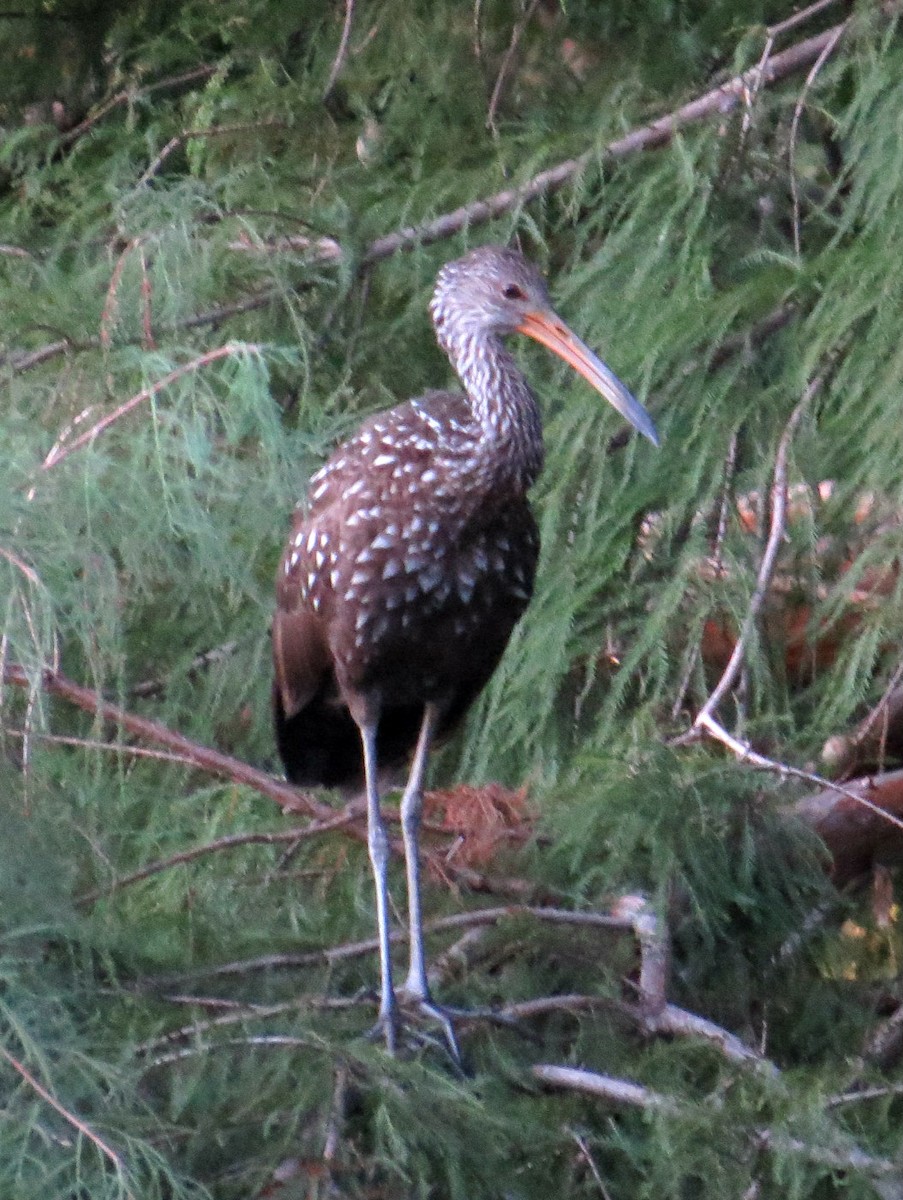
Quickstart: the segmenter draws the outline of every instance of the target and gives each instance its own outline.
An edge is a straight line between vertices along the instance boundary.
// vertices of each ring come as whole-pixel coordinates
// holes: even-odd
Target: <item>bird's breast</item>
[[[315,614],[343,692],[377,689],[402,704],[409,694],[412,703],[454,690],[485,671],[484,658],[494,665],[531,596],[538,552],[538,534],[520,477],[506,473],[480,443],[462,398],[440,394],[379,415],[346,443],[311,481],[307,511],[299,514],[280,570],[280,604]]]

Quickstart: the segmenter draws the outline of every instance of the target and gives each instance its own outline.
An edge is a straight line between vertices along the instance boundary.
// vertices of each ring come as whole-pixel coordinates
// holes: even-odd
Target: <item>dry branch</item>
[[[703,119],[727,114],[746,101],[753,90],[772,85],[815,63],[828,46],[833,47],[849,23],[843,22],[817,35],[795,44],[762,64],[738,75],[674,111],[615,140],[599,151],[594,148],[544,171],[520,185],[471,202],[432,220],[406,227],[373,240],[364,250],[361,261],[366,266],[418,245],[426,245],[452,237],[465,228],[482,225],[539,198],[559,191],[596,161],[613,161],[667,144],[676,132]],[[17,375],[68,351],[96,349],[101,344],[98,337],[76,340],[65,338],[34,350],[0,357],[0,364]],[[254,296],[178,323],[175,328],[188,329],[216,323],[226,316],[266,306],[282,298],[282,291],[273,287]],[[334,261],[337,244],[328,238],[326,246],[315,249],[310,262]],[[165,330],[153,330],[158,339]],[[67,136],[77,135],[79,127]]]
[[[676,132],[689,125],[712,116],[724,116],[742,103],[754,84],[761,86],[773,84],[814,63],[828,44],[846,29],[847,21],[821,34],[798,43],[770,59],[762,70],[757,67],[744,72],[674,111],[608,144],[599,156],[603,163],[667,144]],[[597,152],[593,149],[540,173],[523,184],[468,204],[421,225],[407,227],[372,242],[363,256],[366,263],[382,259],[410,246],[428,244],[448,238],[465,228],[486,223],[539,197],[554,194],[595,162]]]
[[[113,724],[145,742],[163,746],[182,756],[199,769],[249,787],[277,803],[284,812],[303,812],[319,821],[334,820],[337,812],[309,795],[240,760],[193,741],[157,721],[130,713],[107,701],[93,690],[80,686],[57,672],[46,670],[34,681],[20,665],[6,664],[2,683],[32,689],[37,682],[44,691],[61,698],[81,709]]]
[[[16,1058],[3,1047],[0,1047],[0,1055],[8,1064],[44,1102],[54,1109],[78,1134],[90,1141],[111,1164],[120,1180],[125,1181],[126,1169],[122,1159],[90,1126],[61,1104],[45,1086]],[[126,1189],[125,1194],[128,1200],[133,1200],[134,1195],[130,1189]]]
[[[56,466],[76,450],[94,441],[103,431],[142,403],[148,400],[180,378],[220,359],[240,354],[260,354],[260,347],[249,343],[228,343],[205,353],[173,370],[161,379],[149,385],[97,421],[87,430],[72,441],[65,444],[56,443],[41,464],[41,470],[45,472]]]
[[[708,721],[705,728],[751,766],[797,779],[821,789],[817,794],[798,803],[793,814],[808,824],[822,838],[832,855],[836,880],[847,880],[862,872],[877,858],[897,855],[903,845],[903,771],[848,784],[834,783],[818,775],[766,758],[732,737],[714,721]],[[122,729],[142,741],[165,748],[193,767],[250,788],[279,805],[284,813],[304,813],[316,822],[302,836],[314,836],[335,828],[361,842],[366,836],[355,804],[337,811],[312,796],[237,758],[198,743],[154,720],[129,713],[56,671],[44,670],[36,680],[17,664],[3,664],[2,683],[31,690],[36,686]],[[540,919],[636,929],[634,913],[627,916],[573,913],[552,906],[559,898],[523,879],[498,877],[465,866],[443,863],[437,873],[474,892],[505,897]],[[149,874],[183,860],[180,855],[144,869]],[[145,876],[141,873],[115,882],[116,889]],[[182,853],[190,856],[208,852],[202,847]],[[515,909],[510,906],[496,912],[509,914]],[[281,834],[273,834],[273,840],[283,840]],[[297,840],[299,831],[288,831]]]
[[[354,0],[345,0],[345,10],[339,46],[336,53],[323,94],[323,100],[327,99],[332,91],[344,65],[350,37],[354,13]]]
[[[241,834],[225,835],[211,842],[176,853],[166,858],[155,861],[125,876],[119,877],[106,887],[93,890],[78,897],[76,902],[81,905],[91,904],[100,898],[112,895],[121,890],[176,866],[188,864],[208,855],[251,845],[275,845],[287,842],[294,843],[340,829],[344,829],[362,814],[350,806],[329,820],[315,821],[304,827],[280,831],[264,831]]]
[[[197,769],[248,787],[279,805],[284,813],[304,813],[319,823],[310,833],[317,834],[332,827],[359,842],[366,842],[366,832],[355,800],[337,811],[312,796],[239,759],[189,739],[155,720],[135,715],[111,703],[94,691],[77,684],[55,670],[46,669],[33,678],[20,665],[1,662],[0,683],[25,688],[31,694],[39,688],[123,729],[143,741],[166,748]],[[444,864],[439,874],[463,888],[524,903],[556,902],[558,897],[526,880],[494,876],[463,865]],[[394,854],[401,854],[400,839],[392,839],[391,848]]]
[[[628,1106],[657,1111],[673,1117],[690,1111],[689,1107],[675,1099],[632,1081],[608,1076],[589,1070],[553,1064],[536,1064],[530,1069],[534,1078],[548,1087],[563,1090],[582,1092],[619,1106]],[[896,1196],[901,1176],[901,1167],[891,1159],[877,1157],[859,1149],[848,1136],[838,1130],[839,1147],[816,1146],[765,1127],[747,1132],[759,1148],[798,1155],[812,1162],[838,1170],[859,1172],[871,1178],[893,1181]]]
[[[680,1110],[674,1099],[633,1082],[582,1069],[551,1064],[536,1064],[530,1069],[533,1077],[547,1086],[562,1089],[580,1091],[616,1104],[658,1110],[674,1115]]]
[[[496,113],[501,99],[504,86],[520,40],[535,11],[538,6],[539,0],[530,0],[521,16],[513,25],[508,47],[503,57],[490,98],[485,126],[497,137]]]
[[[100,105],[97,110],[80,123],[69,130],[60,138],[61,146],[68,147],[93,129],[98,123],[115,110],[157,92],[182,87],[197,82],[203,82],[215,75],[219,68],[211,64],[197,67],[175,76],[166,78],[140,88],[124,89]]]

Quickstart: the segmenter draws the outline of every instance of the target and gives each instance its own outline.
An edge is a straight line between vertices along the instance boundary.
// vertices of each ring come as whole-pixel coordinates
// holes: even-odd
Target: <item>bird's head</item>
[[[524,334],[543,344],[581,374],[625,418],[657,446],[658,438],[654,424],[646,411],[617,377],[573,332],[554,310],[544,280],[538,271],[515,250],[497,246],[482,246],[445,265],[439,273],[430,306],[430,311],[440,345],[457,362],[468,343],[517,332]]]

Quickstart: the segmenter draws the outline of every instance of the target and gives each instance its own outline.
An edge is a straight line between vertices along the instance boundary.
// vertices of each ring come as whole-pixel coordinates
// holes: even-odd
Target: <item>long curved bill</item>
[[[547,347],[583,376],[614,408],[655,445],[659,446],[659,438],[654,423],[645,409],[607,366],[581,341],[553,311],[534,310],[524,314],[516,329]]]

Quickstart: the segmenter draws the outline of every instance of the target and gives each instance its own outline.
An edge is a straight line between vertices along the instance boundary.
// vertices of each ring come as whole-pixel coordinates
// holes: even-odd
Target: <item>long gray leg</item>
[[[409,914],[409,969],[404,988],[405,994],[426,1005],[431,1001],[426,974],[423,942],[419,852],[418,845],[423,803],[423,784],[430,748],[440,713],[434,704],[428,703],[425,708],[418,740],[400,810],[406,866]]]
[[[424,779],[430,748],[439,718],[439,709],[429,702],[425,707],[418,740],[400,810],[405,856],[409,913],[409,970],[403,989],[405,996],[415,1001],[422,1012],[440,1023],[443,1029],[447,1045],[453,1059],[460,1068],[461,1057],[456,1035],[449,1015],[432,1001],[426,974],[423,938],[419,851],[419,832],[422,816]]]
[[[375,886],[381,980],[380,1004],[378,1023],[383,1032],[388,1050],[392,1054],[396,1050],[398,1031],[397,1006],[393,987],[390,942],[387,871],[389,856],[389,843],[380,808],[376,747],[376,723],[360,726],[364,759],[367,802],[368,832],[368,847]]]

